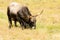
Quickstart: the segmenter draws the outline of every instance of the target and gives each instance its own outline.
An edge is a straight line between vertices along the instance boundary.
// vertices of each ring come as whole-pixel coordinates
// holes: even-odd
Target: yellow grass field
[[[60,0],[0,0],[0,40],[60,40]],[[6,11],[7,13],[7,9],[8,5],[12,2],[17,2],[21,4],[23,4],[27,6],[28,6],[29,9],[32,15],[36,15],[40,13],[42,9],[43,10],[44,10],[42,14],[40,16],[36,17],[37,22],[36,23],[36,29],[31,29],[33,30],[29,29],[25,29],[23,31],[19,24],[18,22],[18,27],[15,27],[13,22],[13,26],[10,30],[8,26],[9,25],[7,15]]]

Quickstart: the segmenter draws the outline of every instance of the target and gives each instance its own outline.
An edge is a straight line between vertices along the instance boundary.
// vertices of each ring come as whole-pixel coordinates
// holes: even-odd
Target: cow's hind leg
[[[12,25],[12,20],[9,14],[8,14],[9,26],[10,29]]]
[[[17,28],[17,20],[14,20],[14,23]]]
[[[9,27],[10,29],[12,25],[12,21],[11,18],[8,18],[9,22]]]
[[[11,28],[12,24],[12,20],[11,19],[9,7],[7,9],[7,14],[9,22],[9,28]]]

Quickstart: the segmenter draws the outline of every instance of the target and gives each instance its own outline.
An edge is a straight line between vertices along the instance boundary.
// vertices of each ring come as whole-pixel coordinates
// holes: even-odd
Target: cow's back
[[[22,5],[18,4],[20,3],[13,2],[8,6],[10,10],[10,14],[11,13],[17,14],[18,10],[20,9]]]

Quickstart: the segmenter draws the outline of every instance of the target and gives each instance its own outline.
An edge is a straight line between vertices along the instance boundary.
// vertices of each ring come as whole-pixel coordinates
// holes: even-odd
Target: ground
[[[0,0],[0,40],[60,40],[60,0]],[[38,14],[43,10],[44,10],[42,14],[36,17],[37,20],[36,25],[36,29],[31,29],[33,30],[29,29],[25,29],[23,31],[19,24],[18,22],[18,27],[15,27],[13,22],[13,26],[10,30],[8,26],[9,25],[7,15],[6,11],[7,13],[7,9],[8,5],[12,2],[17,2],[21,4],[23,4],[27,6],[28,6],[29,9],[32,15],[37,15]]]

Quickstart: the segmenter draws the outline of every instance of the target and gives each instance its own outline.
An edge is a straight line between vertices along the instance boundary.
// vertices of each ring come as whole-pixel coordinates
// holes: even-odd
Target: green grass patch
[[[50,25],[46,26],[46,27],[48,31],[48,33],[56,33],[60,32],[60,25]]]
[[[1,12],[0,13],[0,19],[7,19],[6,14],[5,14]]]

